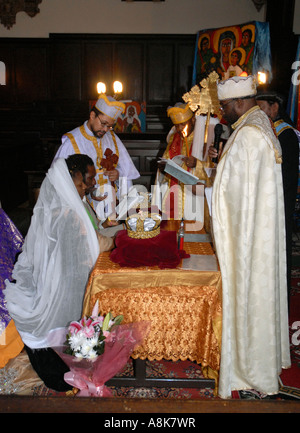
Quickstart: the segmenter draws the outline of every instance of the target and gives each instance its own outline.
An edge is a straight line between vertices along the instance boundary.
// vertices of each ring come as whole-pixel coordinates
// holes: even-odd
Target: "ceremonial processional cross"
[[[194,112],[196,116],[202,114],[207,115],[205,130],[204,140],[204,144],[207,145],[207,138],[208,128],[210,120],[210,115],[213,114],[217,116],[221,119],[222,116],[217,92],[217,83],[219,80],[219,75],[214,71],[209,74],[207,78],[203,79],[198,85],[193,86],[191,90],[183,95],[183,100],[189,105],[190,109]]]

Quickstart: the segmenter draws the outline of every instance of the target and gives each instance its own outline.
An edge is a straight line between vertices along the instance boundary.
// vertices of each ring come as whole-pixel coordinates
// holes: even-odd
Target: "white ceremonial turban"
[[[220,81],[217,86],[218,97],[220,101],[228,99],[234,99],[255,96],[257,92],[255,78],[250,75],[245,77],[243,76],[235,76],[223,81]]]
[[[104,94],[99,96],[99,98],[96,103],[95,106],[99,111],[113,119],[115,122],[119,116],[123,113],[125,112],[125,104],[119,101],[117,101],[113,98],[109,96],[108,97]]]

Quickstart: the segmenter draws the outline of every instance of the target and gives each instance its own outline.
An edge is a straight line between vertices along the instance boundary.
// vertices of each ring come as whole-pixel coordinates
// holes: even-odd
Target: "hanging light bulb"
[[[97,85],[97,90],[98,94],[102,94],[104,93],[105,95],[106,91],[106,87],[105,83],[101,82],[98,82]]]

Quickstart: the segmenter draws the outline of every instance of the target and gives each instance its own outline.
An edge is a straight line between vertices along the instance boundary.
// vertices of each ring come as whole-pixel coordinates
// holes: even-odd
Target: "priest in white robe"
[[[286,272],[284,205],[281,166],[281,148],[271,122],[263,111],[255,103],[256,86],[253,76],[247,77],[233,77],[218,84],[218,94],[224,117],[232,127],[233,131],[219,160],[213,188],[212,205],[212,222],[214,239],[222,276],[222,308],[223,312],[221,361],[220,370],[219,393],[222,398],[230,398],[233,390],[253,389],[265,394],[278,394],[278,378],[282,369],[290,366]]]
[[[125,109],[125,104],[110,97],[103,94],[99,98],[90,113],[89,119],[84,124],[65,134],[62,138],[62,143],[55,156],[54,161],[58,158],[66,158],[70,155],[76,153],[86,154],[92,158],[97,171],[96,178],[97,188],[94,193],[89,199],[99,219],[103,222],[106,218],[114,215],[116,200],[127,195],[128,191],[132,185],[132,180],[141,177],[123,143],[113,131],[114,126],[118,118]],[[110,162],[113,163],[113,167],[109,169],[105,168],[105,160],[108,158],[106,154],[107,150],[111,151],[111,155]]]

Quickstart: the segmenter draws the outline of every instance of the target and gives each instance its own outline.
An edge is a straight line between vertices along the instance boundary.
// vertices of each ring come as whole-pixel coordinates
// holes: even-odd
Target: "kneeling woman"
[[[19,256],[12,274],[13,282],[6,281],[5,295],[7,303],[7,308],[25,345],[30,360],[34,368],[47,387],[60,391],[71,389],[63,380],[63,375],[68,369],[55,352],[47,346],[47,339],[51,330],[61,327],[66,327],[72,321],[81,317],[83,298],[89,274],[96,261],[100,251],[98,236],[85,208],[82,201],[87,186],[84,181],[89,165],[94,163],[85,155],[75,155],[81,157],[81,167],[74,166],[72,159],[74,154],[66,160],[62,159],[56,160],[49,170],[41,186],[39,197],[34,209],[30,227],[24,243],[23,251]]]

